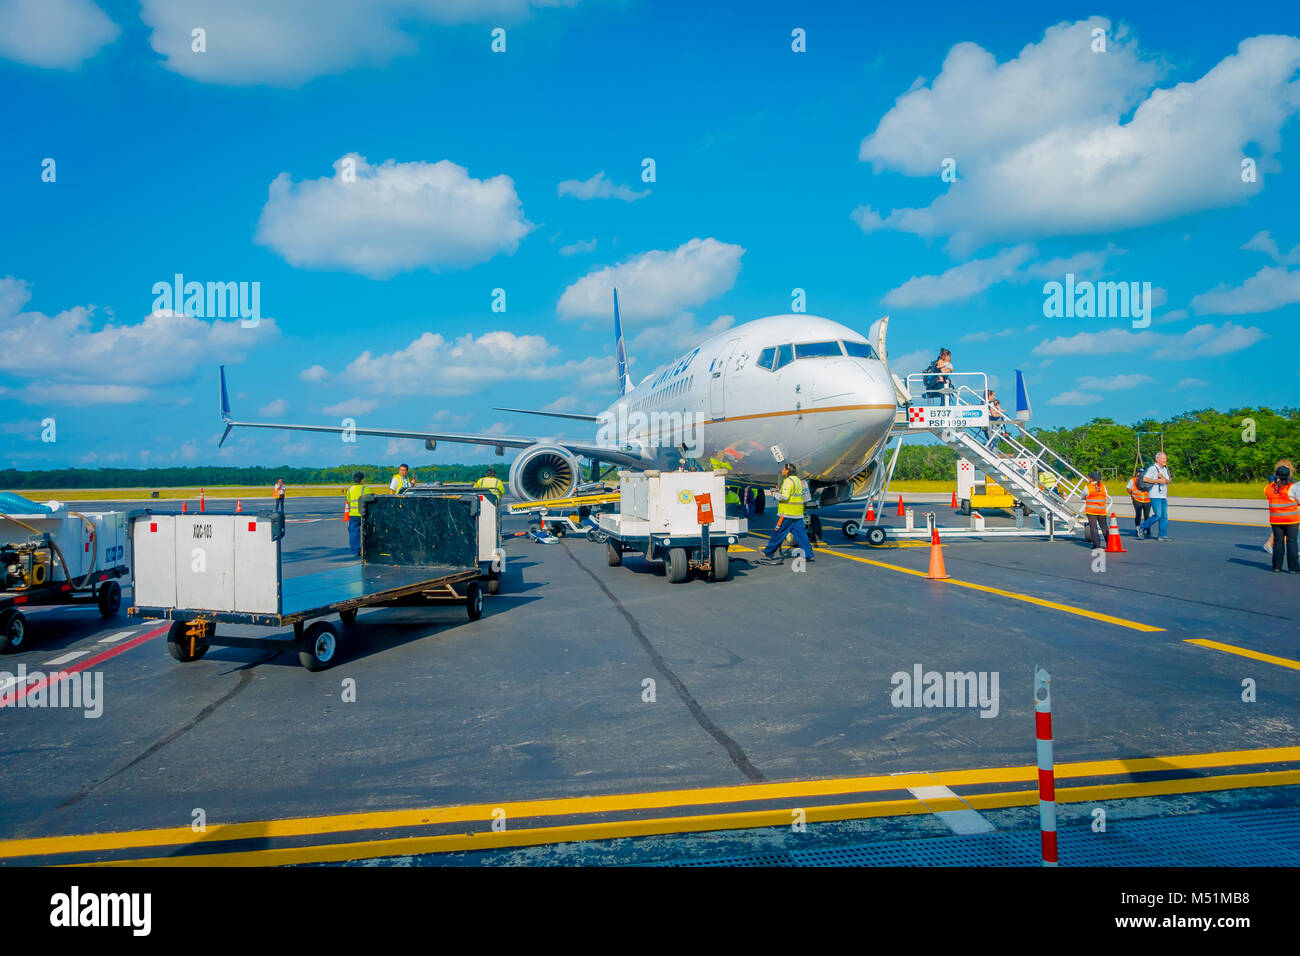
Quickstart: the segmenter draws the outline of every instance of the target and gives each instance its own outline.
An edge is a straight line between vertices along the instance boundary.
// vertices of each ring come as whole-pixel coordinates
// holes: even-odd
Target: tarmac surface
[[[64,607],[29,612],[29,648],[0,659],[0,670],[103,676],[102,715],[88,718],[85,709],[15,706],[13,681],[0,714],[0,863],[135,859],[252,863],[397,859],[420,862],[648,862],[701,856],[700,845],[661,834],[727,831],[708,845],[724,856],[763,846],[805,812],[808,837],[828,841],[938,838],[983,819],[994,830],[1036,825],[1032,667],[1051,670],[1060,800],[1122,802],[1130,816],[1188,813],[1186,793],[1217,792],[1204,814],[1295,805],[1300,788],[1300,575],[1271,575],[1261,527],[1173,521],[1171,541],[1137,541],[1122,518],[1124,553],[1099,557],[1078,540],[954,540],[943,547],[949,581],[926,580],[929,549],[908,541],[877,548],[843,538],[837,526],[858,507],[823,510],[825,542],[805,571],[749,564],[757,552],[735,549],[729,582],[666,583],[662,566],[629,554],[621,567],[607,567],[604,546],[571,536],[552,546],[511,538],[502,590],[474,623],[460,607],[362,610],[333,669],[310,674],[293,653],[214,647],[200,661],[180,665],[166,653],[162,624]],[[345,528],[331,499],[289,499],[285,577],[349,564]],[[895,686],[917,670],[998,676],[996,701],[900,706]],[[659,853],[577,853],[582,840],[648,837]],[[965,523],[948,508],[904,497],[955,527]],[[1238,507],[1230,502],[1189,505],[1209,513]],[[270,629],[228,628],[234,634],[270,636]],[[507,533],[524,528],[523,519],[506,518]],[[752,524],[771,528],[772,510]]]

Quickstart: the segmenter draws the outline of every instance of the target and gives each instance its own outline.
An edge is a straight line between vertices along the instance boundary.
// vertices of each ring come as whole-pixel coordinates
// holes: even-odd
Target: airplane
[[[888,316],[873,324],[869,333],[877,342],[839,323],[810,314],[782,314],[756,319],[715,335],[634,385],[630,376],[615,289],[614,312],[617,399],[599,415],[505,408],[498,410],[580,421],[600,426],[595,440],[417,431],[402,429],[245,422],[232,420],[223,365],[220,370],[220,413],[225,426],[221,445],[235,427],[268,428],[422,440],[431,452],[439,441],[492,446],[500,457],[507,448],[520,449],[509,469],[508,489],[519,500],[536,501],[569,497],[584,483],[581,459],[591,460],[596,475],[604,465],[638,470],[717,466],[729,471],[728,483],[756,489],[776,485],[783,462],[793,462],[812,492],[814,506],[859,498],[879,463],[899,402],[906,402],[906,391],[888,369],[885,342]],[[755,511],[764,510],[764,494],[757,494]]]

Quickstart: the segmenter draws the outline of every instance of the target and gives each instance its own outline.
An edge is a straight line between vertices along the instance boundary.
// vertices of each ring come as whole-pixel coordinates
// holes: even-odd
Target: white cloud
[[[647,326],[630,341],[628,350],[638,353],[662,354],[668,352],[676,354],[696,346],[702,341],[731,327],[735,321],[735,315],[722,315],[704,327],[696,323],[693,313],[683,312],[669,319]]]
[[[567,245],[560,248],[559,252],[562,256],[566,256],[594,251],[597,246],[597,240],[593,239],[591,240],[580,240],[572,244]]]
[[[381,402],[371,399],[362,399],[354,397],[323,408],[323,413],[333,416],[353,417],[363,415],[375,410],[380,406]]]
[[[1035,254],[1032,247],[1023,245],[1006,249],[989,258],[974,260],[951,268],[939,275],[914,276],[884,296],[883,301],[885,305],[898,308],[913,307],[930,307],[946,303],[968,299],[994,284],[1008,279]]]
[[[503,174],[481,181],[470,176],[465,168],[448,161],[369,164],[364,157],[351,152],[334,162],[334,176],[294,183],[288,173],[281,173],[272,183],[259,220],[255,241],[272,249],[296,267],[353,271],[374,278],[386,278],[403,271],[425,268],[435,271],[473,266],[501,253],[512,254],[534,225],[526,220],[511,178]],[[348,181],[354,168],[355,181]]]
[[[712,238],[694,238],[672,251],[648,251],[615,265],[594,270],[565,289],[556,307],[560,319],[591,317],[612,318],[612,290],[617,286],[620,296],[620,311],[624,321],[666,317],[689,307],[702,304],[729,290],[735,282],[745,250],[738,245],[724,243]]]
[[[1204,387],[1208,385],[1207,381],[1197,378],[1184,378],[1177,383],[1174,389],[1181,389],[1199,387]]]
[[[1098,355],[1128,353],[1141,350],[1150,353],[1154,359],[1183,359],[1223,355],[1242,350],[1262,340],[1266,335],[1258,327],[1244,327],[1226,321],[1221,327],[1204,323],[1177,335],[1146,331],[1134,332],[1124,329],[1109,329],[1098,332],[1081,332],[1074,335],[1045,340],[1032,350],[1036,354],[1052,356],[1061,355]]]
[[[1102,396],[1077,390],[1069,390],[1049,399],[1049,405],[1080,406],[1098,403],[1102,400]]]
[[[965,343],[974,343],[988,341],[994,338],[1000,338],[1008,336],[1014,333],[1016,329],[1008,328],[995,332],[987,331],[981,331],[967,334],[961,337],[959,341]]]
[[[27,282],[10,277],[0,278],[0,371],[15,378],[35,380],[30,394],[40,402],[61,404],[130,403],[151,396],[157,387],[190,380],[198,367],[241,362],[247,352],[260,343],[277,338],[279,332],[274,319],[263,319],[257,327],[245,329],[239,320],[206,320],[169,312],[154,312],[136,324],[109,322],[94,326],[95,306],[77,306],[53,315],[20,311],[32,295]]]
[[[289,407],[288,402],[281,398],[277,398],[261,408],[258,414],[265,417],[277,417],[286,413]]]
[[[200,457],[201,450],[197,442],[193,440],[188,440],[182,444],[179,450],[179,455],[182,460],[187,461],[195,461]]]
[[[865,231],[888,228],[925,236],[951,236],[956,248],[971,248],[989,240],[1100,233],[1152,224],[1194,212],[1245,203],[1262,188],[1266,173],[1277,170],[1281,128],[1300,107],[1300,82],[1292,79],[1300,60],[1300,39],[1283,36],[1251,37],[1197,80],[1153,90],[1159,71],[1123,29],[1097,18],[1053,26],[1011,60],[999,65],[992,54],[973,43],[959,43],[950,50],[938,78],[902,95],[862,143],[859,157],[876,168],[937,179],[943,158],[956,159],[958,179],[927,207],[895,209],[886,216],[862,206],[853,217]],[[1255,158],[1260,181],[1244,184],[1237,172],[1243,156]],[[1093,53],[1091,31],[1096,28],[1107,30],[1107,53]]]
[[[311,382],[320,382],[328,375],[327,370],[319,364],[315,364],[308,368],[301,371],[299,377],[302,381]]]
[[[558,184],[557,193],[559,197],[569,196],[581,200],[614,198],[627,202],[632,202],[649,195],[651,190],[635,191],[623,184],[616,184],[606,178],[603,170],[585,181],[565,180]]]
[[[1150,375],[1132,373],[1134,374],[1118,374],[1105,378],[1086,376],[1079,379],[1077,383],[1080,389],[1088,389],[1096,391],[1110,391],[1131,389],[1154,381]]]
[[[1105,274],[1108,259],[1112,256],[1125,254],[1126,250],[1116,248],[1112,243],[1102,250],[1082,251],[1069,256],[1056,258],[1031,265],[1026,271],[1032,277],[1061,280],[1067,274],[1073,274],[1078,278],[1096,279]]]
[[[1244,250],[1259,251],[1265,253],[1279,265],[1295,265],[1300,264],[1300,245],[1295,246],[1286,254],[1281,253],[1276,243],[1272,238],[1268,230],[1256,234],[1241,247]]]
[[[490,23],[495,26],[516,22],[535,8],[574,5],[575,0],[280,0],[142,0],[141,18],[152,31],[149,45],[162,57],[167,68],[199,81],[232,85],[298,86],[314,77],[362,67],[381,66],[398,57],[417,53],[415,34],[425,24]],[[207,50],[201,54],[192,53],[191,30],[197,25],[207,30]]]
[[[1300,302],[1300,270],[1292,270],[1281,267],[1267,266],[1249,278],[1240,286],[1233,288],[1221,283],[1216,288],[1196,296],[1191,300],[1190,308],[1198,314],[1236,315],[1267,312]]]
[[[492,331],[475,338],[470,332],[451,341],[436,333],[426,332],[402,349],[376,356],[367,350],[348,364],[342,376],[357,387],[381,394],[465,395],[473,393],[495,383],[583,378],[599,373],[606,382],[613,383],[612,358],[598,357],[554,363],[563,351],[538,335],[520,335],[507,331]]]
[[[1175,309],[1154,317],[1153,318],[1154,323],[1158,325],[1169,324],[1185,319],[1189,316],[1189,312],[1185,309]]]
[[[34,66],[74,70],[120,34],[119,27],[91,0],[4,0],[0,5],[0,57]]]

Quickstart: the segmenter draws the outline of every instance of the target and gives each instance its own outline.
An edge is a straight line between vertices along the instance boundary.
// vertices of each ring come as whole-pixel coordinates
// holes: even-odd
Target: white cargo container
[[[618,566],[625,552],[642,552],[649,560],[664,560],[667,566],[667,577],[670,583],[684,582],[692,566],[707,571],[719,582],[730,578],[728,546],[736,543],[748,531],[746,518],[729,518],[725,514],[726,470],[665,472],[652,470],[644,472],[620,471],[620,510],[618,514],[601,514],[598,519],[600,529],[607,534],[608,564]]]

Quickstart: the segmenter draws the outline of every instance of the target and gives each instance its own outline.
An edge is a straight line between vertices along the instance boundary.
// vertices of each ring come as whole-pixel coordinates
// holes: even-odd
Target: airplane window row
[[[690,390],[693,379],[692,375],[659,389],[634,405],[632,410],[638,410],[660,404],[668,398],[680,395]]]
[[[830,357],[844,355],[872,359],[879,359],[870,344],[845,340],[790,344],[765,348],[760,354],[756,364],[760,368],[775,371],[799,359],[818,357]]]

